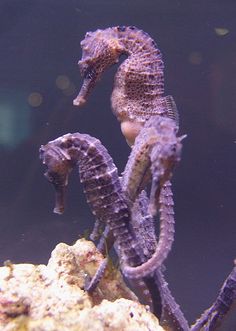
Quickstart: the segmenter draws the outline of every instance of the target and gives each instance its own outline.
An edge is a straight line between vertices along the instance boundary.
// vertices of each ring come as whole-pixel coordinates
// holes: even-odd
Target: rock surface
[[[62,243],[56,246],[47,265],[17,264],[6,263],[4,267],[0,267],[0,330],[7,331],[54,331],[58,330],[69,331],[109,331],[146,331],[164,331],[155,316],[150,313],[147,308],[139,304],[135,295],[125,285],[119,272],[113,268],[107,268],[105,274],[98,287],[91,295],[83,290],[86,275],[93,276],[104,257],[96,249],[93,243],[80,238],[72,247]]]

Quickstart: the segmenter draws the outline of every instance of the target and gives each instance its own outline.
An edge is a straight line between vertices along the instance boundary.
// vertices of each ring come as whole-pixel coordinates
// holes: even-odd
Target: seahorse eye
[[[79,61],[79,65],[81,76],[85,79],[93,79],[95,77],[96,73],[95,68],[94,70],[94,65],[90,63],[89,64],[87,60],[86,62],[84,61]]]
[[[90,68],[88,72],[86,72],[85,77],[91,79],[93,79],[95,77],[96,73],[96,71],[95,70]]]
[[[49,171],[48,171],[44,173],[45,178],[51,183],[55,182],[54,181],[53,177]]]
[[[177,149],[177,146],[176,145],[172,145],[171,149],[172,153],[176,153]]]
[[[48,171],[44,173],[44,175],[48,181],[54,185],[55,186],[64,186],[65,184],[65,176],[61,175],[58,173],[52,171]]]

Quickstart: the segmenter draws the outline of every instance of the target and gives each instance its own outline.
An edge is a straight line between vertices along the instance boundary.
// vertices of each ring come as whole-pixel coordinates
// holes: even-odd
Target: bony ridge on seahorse
[[[121,123],[121,130],[127,141],[131,146],[145,121],[154,115],[158,115],[168,117],[174,119],[178,125],[178,117],[175,103],[172,96],[163,96],[164,92],[164,66],[161,53],[153,39],[147,33],[132,26],[124,27],[122,25],[93,32],[88,32],[81,43],[82,51],[82,58],[79,62],[79,67],[84,80],[80,92],[74,101],[74,105],[81,106],[85,103],[90,92],[105,70],[112,65],[118,62],[121,55],[124,54],[128,57],[120,66],[115,76],[114,87],[111,98],[111,102],[113,112]]]

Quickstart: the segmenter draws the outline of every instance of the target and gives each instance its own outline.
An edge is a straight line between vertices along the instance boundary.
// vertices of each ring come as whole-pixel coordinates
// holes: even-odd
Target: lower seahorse
[[[83,79],[83,84],[77,97],[74,101],[74,105],[81,106],[85,103],[89,93],[106,69],[117,62],[122,54],[126,55],[127,59],[121,64],[115,76],[114,87],[111,98],[112,110],[121,123],[121,129],[129,144],[133,144],[135,138],[138,134],[144,122],[154,115],[158,115],[171,118],[178,122],[178,116],[175,103],[172,96],[163,96],[164,92],[164,76],[163,72],[164,66],[161,53],[153,39],[147,33],[132,26],[119,26],[93,32],[88,32],[81,44],[83,52],[81,61],[79,61],[79,66]]]
[[[80,179],[83,185],[87,201],[91,207],[93,213],[99,220],[100,224],[109,225],[111,231],[116,241],[121,261],[125,259],[124,263],[128,263],[128,265],[138,265],[142,263],[137,252],[138,246],[132,237],[132,230],[130,226],[130,212],[123,195],[117,169],[106,149],[99,140],[86,134],[75,133],[73,134],[67,134],[50,142],[46,145],[40,147],[40,156],[44,164],[46,164],[48,169],[45,175],[50,182],[54,185],[56,192],[56,205],[53,212],[60,213],[64,212],[64,196],[69,174],[72,169],[77,166],[79,167]]]

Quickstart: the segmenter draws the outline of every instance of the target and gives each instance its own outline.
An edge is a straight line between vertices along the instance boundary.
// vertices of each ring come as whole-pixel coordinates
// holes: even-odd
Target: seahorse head
[[[48,181],[53,184],[56,193],[55,204],[54,212],[60,214],[64,213],[64,208],[65,190],[68,183],[68,175],[72,169],[69,155],[68,155],[59,147],[54,145],[49,142],[46,146],[41,146],[40,151],[40,158],[45,165],[47,166],[47,170],[44,174]]]
[[[94,32],[90,32],[86,33],[85,38],[81,43],[82,51],[82,59],[78,63],[83,80],[83,84],[79,93],[79,94],[74,101],[74,105],[79,106],[83,105],[86,101],[87,96],[96,83],[100,78],[104,71],[113,64],[118,62],[119,57],[122,52],[122,48],[116,35],[114,29],[110,28],[103,30],[97,30]]]
[[[151,161],[153,166],[157,165],[166,171],[168,174],[172,172],[174,166],[179,163],[181,157],[182,145],[182,141],[187,135],[180,136],[182,137],[177,137],[177,133],[178,127],[177,128],[176,123],[173,119],[162,117],[156,116],[151,119],[146,123],[145,127],[151,127],[155,128],[156,132],[156,138],[157,140],[152,150],[151,155]]]

